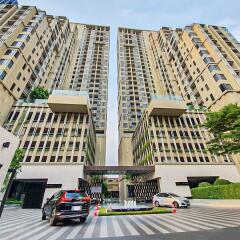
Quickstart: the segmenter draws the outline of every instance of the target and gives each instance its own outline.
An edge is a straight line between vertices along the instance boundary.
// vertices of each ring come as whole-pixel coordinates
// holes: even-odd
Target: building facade
[[[106,141],[107,101],[109,46],[109,34],[110,30],[108,26],[99,26],[76,23],[70,23],[66,17],[56,17],[48,15],[44,12],[34,7],[7,5],[1,5],[1,16],[0,20],[2,40],[0,47],[0,106],[1,110],[0,117],[0,123],[6,129],[20,138],[20,147],[25,150],[25,154],[22,171],[15,182],[11,193],[12,197],[25,198],[26,207],[41,207],[42,201],[61,188],[78,188],[80,179],[85,179],[83,169],[85,165],[105,165]],[[47,89],[50,95],[48,100],[31,98],[31,93],[37,86]],[[40,201],[30,199],[35,195],[39,197]]]
[[[225,178],[235,182],[240,180],[240,176],[235,165],[239,166],[239,159],[235,156],[226,155],[222,156],[211,155],[207,150],[206,143],[213,137],[205,129],[198,126],[204,122],[206,111],[215,111],[230,103],[240,103],[239,72],[239,47],[235,38],[223,27],[198,24],[193,24],[182,29],[172,29],[165,26],[158,31],[153,31],[119,28],[118,35],[118,68],[119,148],[119,165],[132,165],[155,166],[155,172],[147,176],[147,181],[154,180],[159,191],[172,191],[185,196],[191,197],[190,187],[196,187],[199,182],[204,180],[212,182],[218,177]]]
[[[74,23],[70,23],[66,17],[57,17],[49,16],[44,12],[32,7],[23,6],[19,7],[8,5],[2,5],[1,21],[2,29],[1,64],[1,79],[0,83],[1,95],[1,108],[0,123],[3,124],[12,106],[17,99],[28,98],[32,90],[37,86],[41,86],[48,89],[50,93],[53,89],[66,89],[80,91],[88,91],[90,103],[92,110],[92,115],[96,129],[98,143],[96,149],[98,158],[96,164],[105,165],[107,103],[108,71],[109,45],[109,27],[105,26],[98,26]]]
[[[1,4],[9,4],[18,5],[18,1],[16,0],[1,0],[0,3]]]

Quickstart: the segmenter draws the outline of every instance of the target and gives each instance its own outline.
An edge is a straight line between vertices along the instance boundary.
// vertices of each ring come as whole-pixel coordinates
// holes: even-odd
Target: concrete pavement
[[[193,207],[189,209],[179,209],[176,214],[147,215],[137,216],[123,216],[101,217],[94,217],[91,214],[86,223],[82,224],[74,222],[53,227],[49,226],[48,221],[41,221],[41,209],[7,209],[3,211],[3,216],[0,220],[0,240],[65,240],[70,239],[75,240],[79,239],[108,238],[110,239],[116,237],[126,239],[131,239],[130,236],[134,239],[142,239],[142,235],[146,239],[166,239],[172,235],[177,237],[172,239],[181,239],[181,233],[197,234],[199,232],[218,231],[236,227],[240,227],[240,209],[229,209],[199,208]],[[156,238],[150,238],[155,236],[159,236]],[[194,240],[197,238],[189,238]]]

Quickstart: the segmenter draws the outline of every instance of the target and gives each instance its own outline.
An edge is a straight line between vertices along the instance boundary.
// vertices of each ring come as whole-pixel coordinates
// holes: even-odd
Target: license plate
[[[72,211],[81,211],[82,210],[82,206],[72,206],[71,210],[72,208]]]

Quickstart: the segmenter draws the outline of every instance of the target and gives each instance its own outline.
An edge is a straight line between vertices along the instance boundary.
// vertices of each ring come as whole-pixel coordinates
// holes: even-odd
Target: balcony
[[[147,109],[148,112],[150,116],[180,116],[184,113],[186,112],[187,108],[186,104],[182,98],[182,97],[179,96],[165,95],[162,96],[154,95],[153,94],[152,99]]]
[[[78,91],[58,90],[54,90],[51,95],[50,95],[48,100],[48,104],[50,108],[53,112],[67,112],[88,113],[90,108],[89,105],[88,93],[83,91]]]

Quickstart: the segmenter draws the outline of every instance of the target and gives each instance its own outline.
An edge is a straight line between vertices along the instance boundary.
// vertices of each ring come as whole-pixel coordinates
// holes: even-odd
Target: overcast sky
[[[117,60],[116,49],[117,29],[119,26],[124,27],[158,30],[161,26],[166,26],[174,28],[179,27],[183,27],[195,22],[200,23],[212,24],[225,26],[240,40],[240,0],[149,0],[18,0],[20,5],[34,5],[48,13],[46,14],[66,16],[70,21],[91,24],[107,25],[111,27],[111,42],[109,82],[108,109],[107,152],[107,165],[117,165],[118,149],[117,99]]]

